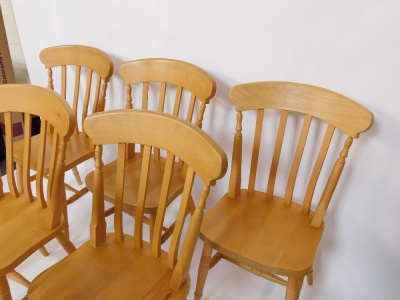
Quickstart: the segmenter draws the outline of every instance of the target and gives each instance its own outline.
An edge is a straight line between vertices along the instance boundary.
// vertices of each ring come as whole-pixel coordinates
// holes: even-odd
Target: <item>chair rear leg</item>
[[[39,250],[41,254],[45,257],[46,257],[50,254],[49,253],[44,246],[39,249]]]
[[[7,274],[7,277],[15,282],[16,282],[28,288],[30,283],[30,281],[28,280],[23,276],[19,273],[14,270]]]
[[[308,285],[312,285],[313,283],[313,270],[312,269],[308,275],[307,273],[307,277],[306,275]]]
[[[288,280],[286,292],[285,300],[297,300],[299,297],[301,289],[303,282],[303,278],[291,277],[289,277]]]
[[[10,300],[12,299],[10,289],[7,278],[6,276],[1,276],[0,279],[0,300]]]
[[[207,275],[210,268],[211,257],[212,251],[213,250],[211,246],[205,242],[203,248],[200,262],[199,267],[197,280],[194,298],[195,300],[199,300],[202,298],[203,292],[204,287]]]
[[[68,213],[67,203],[66,194],[64,190],[62,202],[63,210],[62,214],[63,212],[64,229],[63,231],[67,238],[69,239],[69,230]]]

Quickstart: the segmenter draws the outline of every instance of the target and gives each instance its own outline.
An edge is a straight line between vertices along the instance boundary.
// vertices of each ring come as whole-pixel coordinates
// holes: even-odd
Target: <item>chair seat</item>
[[[304,276],[312,270],[312,266],[317,246],[323,231],[323,225],[319,228],[310,227],[310,223],[313,213],[306,215],[301,213],[301,205],[294,202],[288,207],[284,206],[282,198],[275,196],[271,200],[267,200],[265,193],[256,191],[252,196],[248,195],[246,190],[242,190],[235,200],[230,198],[226,195],[205,215],[200,235],[203,240],[209,242],[214,249],[242,263],[246,263],[254,268],[267,272],[287,276]]]
[[[137,203],[137,193],[139,185],[142,161],[140,153],[135,153],[135,156],[128,159],[125,165],[124,200],[123,210],[128,213],[134,214]],[[166,159],[162,157],[157,161],[153,158],[153,154],[150,159],[149,180],[147,189],[145,209],[144,213],[155,213],[158,207],[158,203],[164,174],[165,162]],[[103,166],[102,170],[104,179],[104,197],[109,202],[114,203],[115,199],[115,192],[117,171],[117,161],[115,160]],[[174,164],[168,198],[171,203],[182,191],[184,182],[181,178],[181,173],[179,163],[175,162]],[[93,193],[94,182],[93,184],[94,172],[92,172],[87,175],[85,180],[88,190]]]
[[[1,251],[0,270],[0,277],[11,271],[40,247],[37,246],[38,242],[45,244],[60,234],[64,228],[63,223],[51,230],[48,230],[43,222],[45,218],[46,210],[41,209],[36,201],[28,204],[23,194],[16,198],[10,194],[6,194],[4,198],[0,199],[0,247]]]
[[[170,289],[169,284],[172,273],[171,269],[167,266],[167,253],[162,253],[160,258],[152,257],[150,244],[144,242],[144,249],[138,249],[134,248],[133,236],[124,235],[124,242],[116,242],[113,234],[108,234],[106,242],[94,249],[88,241],[77,250],[52,267],[45,271],[33,280],[28,292],[29,299],[165,299],[184,298],[189,291],[190,281],[189,278],[178,292]]]
[[[69,170],[90,158],[94,157],[94,148],[89,138],[82,132],[77,134],[73,134],[70,138],[70,140],[67,145],[66,154],[65,166],[65,170]],[[40,144],[38,140],[41,136],[37,135],[32,138],[31,160],[30,162],[32,170],[37,170],[37,159],[39,151],[39,146]],[[23,140],[14,143],[14,153],[13,160],[18,164],[22,164],[23,158],[23,148],[24,150]],[[47,135],[46,142],[46,149],[45,172],[48,173],[50,162],[52,143],[52,133]]]

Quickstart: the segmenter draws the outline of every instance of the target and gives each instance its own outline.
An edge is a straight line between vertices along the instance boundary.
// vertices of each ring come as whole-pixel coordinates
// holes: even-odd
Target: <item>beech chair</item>
[[[6,275],[25,285],[29,283],[25,278],[13,269],[55,237],[68,254],[76,249],[63,233],[64,225],[62,218],[63,203],[65,199],[64,181],[65,153],[66,145],[69,138],[73,133],[75,121],[74,114],[66,101],[58,94],[45,88],[29,85],[12,84],[0,86],[0,113],[4,113],[5,122],[4,126],[6,151],[6,182],[8,186],[3,188],[3,182],[0,177],[0,299],[12,299]],[[30,134],[24,134],[23,140],[13,143],[13,132],[12,119],[13,113],[23,113],[24,119],[24,132],[30,133],[32,124],[31,115],[38,115],[41,119],[41,129],[37,157],[38,166],[36,174],[36,185],[31,184],[29,169],[30,162],[33,158],[30,151],[33,139]],[[13,159],[14,143],[22,143],[24,150],[22,164],[24,168],[22,175],[23,193],[17,189]],[[50,125],[53,129],[52,149],[45,148],[46,134],[43,134]],[[45,157],[49,157],[49,180],[47,185],[43,182],[44,164]],[[50,154],[44,152],[50,150]],[[33,196],[35,191],[37,196]]]
[[[138,108],[158,111],[181,117],[188,121],[193,122],[201,129],[203,118],[206,107],[215,93],[216,87],[215,81],[203,70],[196,66],[186,62],[176,60],[159,58],[128,61],[121,66],[119,72],[126,86],[126,109]],[[123,210],[130,215],[134,216],[137,203],[137,198],[135,193],[134,184],[140,173],[140,167],[142,159],[140,146],[130,145],[128,159],[126,167],[126,183],[124,187],[125,199]],[[151,174],[153,174],[152,185],[148,196],[151,200],[146,203],[145,212],[148,216],[143,221],[148,224],[152,233],[158,206],[158,195],[161,185],[166,159],[160,156],[159,150],[155,148],[151,158],[153,162]],[[115,160],[103,166],[104,179],[105,200],[111,203],[115,201],[114,189],[116,180],[117,161]],[[183,181],[180,173],[185,173],[185,168],[180,162],[174,162],[174,167],[177,171],[173,174],[170,194],[168,202],[169,204],[183,192]],[[89,191],[93,192],[94,178],[94,172],[88,174],[85,180]],[[164,228],[163,243],[167,240],[173,229],[174,223]],[[194,209],[192,201],[187,213],[193,213]],[[109,215],[113,213],[113,206],[105,213]],[[139,98],[140,100],[134,102],[131,98]]]
[[[78,45],[64,45],[47,48],[41,51],[40,58],[48,72],[48,88],[57,91],[68,101],[72,108],[76,117],[75,129],[74,134],[71,138],[66,151],[66,162],[65,171],[72,170],[78,184],[83,184],[77,169],[78,165],[87,160],[94,157],[94,148],[86,134],[82,129],[82,125],[85,118],[91,113],[99,112],[104,110],[107,86],[113,71],[113,63],[109,57],[102,51],[93,47]],[[14,156],[18,177],[18,188],[23,191],[22,179],[20,178],[22,173],[22,167],[23,153],[21,148],[16,148]],[[84,187],[78,190],[65,183],[65,188],[73,194],[68,198],[66,203],[71,204],[89,191]],[[39,138],[32,138],[32,152],[38,152]],[[38,167],[38,163],[35,159],[31,159],[30,168],[35,171]],[[65,220],[66,224],[65,231],[68,236],[68,225],[67,210],[65,207]],[[46,160],[44,174],[48,176],[49,165]],[[47,139],[49,142],[47,147],[50,147],[51,135],[51,130]]]
[[[95,162],[92,216],[90,227],[90,240],[70,255],[45,271],[32,281],[28,291],[28,299],[186,299],[190,286],[189,269],[195,245],[198,239],[204,209],[211,186],[226,173],[227,159],[222,149],[205,133],[196,126],[180,118],[159,112],[132,109],[103,112],[89,116],[85,121],[85,129],[95,145]],[[138,200],[134,223],[133,236],[124,233],[123,208],[124,199],[128,196],[124,192],[124,187],[127,147],[131,143],[143,145],[143,157],[139,176],[134,185]],[[151,158],[152,146],[166,151],[167,162],[163,176],[162,188],[160,192],[152,242],[145,242],[143,231],[143,215],[147,201],[151,201],[147,195],[153,180],[151,165],[155,163]],[[103,144],[118,144],[117,177],[114,189],[115,205],[113,232],[106,233],[104,190],[104,176],[102,158],[102,148]],[[171,179],[175,171],[173,161],[178,158],[188,165],[184,181],[184,190],[177,206],[175,226],[167,249],[161,247],[161,234],[168,204]],[[191,200],[191,192],[195,176],[203,185],[196,200],[197,205],[192,216],[185,214]]]
[[[314,86],[288,82],[255,82],[234,86],[230,93],[230,99],[236,108],[236,123],[229,188],[228,192],[205,215],[200,235],[204,242],[194,299],[201,299],[208,271],[222,259],[229,261],[248,271],[261,277],[286,286],[286,299],[298,299],[305,275],[310,285],[313,281],[313,266],[316,250],[324,229],[324,217],[341,174],[353,139],[358,137],[360,133],[368,130],[373,125],[373,116],[370,111],[348,98],[332,91]],[[249,166],[249,175],[246,177],[245,166]],[[268,135],[268,129],[272,129],[275,133]],[[242,179],[248,187],[242,188]],[[275,116],[278,123],[272,123]],[[248,140],[249,144],[242,142]]]

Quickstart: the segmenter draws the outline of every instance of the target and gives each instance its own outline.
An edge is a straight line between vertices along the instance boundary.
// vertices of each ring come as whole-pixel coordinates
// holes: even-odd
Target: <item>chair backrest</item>
[[[82,125],[85,118],[91,113],[103,111],[105,106],[107,85],[113,73],[113,63],[106,53],[96,48],[82,45],[62,45],[43,49],[40,54],[40,60],[48,71],[48,88],[55,90],[61,94],[70,104],[77,118],[76,122],[76,133],[82,130]],[[55,75],[54,68],[59,71]]]
[[[130,61],[123,64],[120,68],[119,72],[126,86],[126,108],[130,108],[151,109],[181,117],[191,122],[193,121],[197,126],[201,128],[206,104],[208,104],[214,95],[216,90],[216,82],[204,70],[192,64],[183,61],[161,58],[150,58]],[[132,95],[136,86],[140,89],[137,94],[141,99],[132,102]],[[196,117],[194,115],[196,108],[196,102],[200,103]],[[151,83],[158,84],[152,87]]]
[[[254,121],[254,133],[247,192],[251,194],[258,185],[257,178],[262,177],[257,169],[261,162],[265,162],[266,152],[262,150],[262,139],[266,138],[265,130],[269,128],[276,129],[275,142],[271,138],[267,144],[275,146],[271,153],[271,161],[269,167],[269,174],[265,188],[267,199],[273,197],[278,178],[282,180],[284,202],[287,206],[291,205],[295,187],[302,191],[296,202],[302,202],[302,213],[309,214],[317,184],[321,184],[323,192],[317,204],[317,208],[311,220],[311,226],[318,227],[322,224],[324,216],[343,169],[348,152],[354,138],[371,127],[373,123],[373,116],[371,112],[352,100],[335,92],[315,86],[289,82],[255,82],[234,86],[230,93],[230,100],[235,105],[237,113],[237,120],[232,161],[232,166],[229,189],[229,196],[233,198],[238,194],[241,188],[242,172],[242,148],[243,144],[242,127]],[[317,183],[324,166],[332,167],[326,183]],[[269,124],[263,128],[269,117],[275,117],[266,110],[274,109],[279,112],[275,116],[279,119],[276,126]],[[286,174],[278,176],[278,166],[286,165]],[[244,120],[243,111],[256,111],[250,118]],[[307,176],[308,180],[297,180],[299,171]],[[342,133],[337,138],[333,139],[335,129],[339,129]],[[344,133],[347,137],[341,150],[340,141]],[[336,152],[335,156],[327,155],[329,149]],[[335,163],[324,158],[335,158],[339,155]],[[268,170],[264,169],[260,172],[266,174]],[[289,122],[290,117],[294,117],[294,121]],[[317,138],[318,133],[322,133],[320,139]],[[287,146],[293,150],[287,151]],[[339,145],[335,146],[337,141]]]
[[[123,240],[122,212],[126,155],[127,142],[143,145],[143,155],[140,178],[137,183],[138,202],[136,210],[134,234],[136,248],[143,248],[143,212],[146,200],[147,189],[151,184],[151,175],[149,171],[151,147],[156,147],[167,152],[167,157],[152,241],[152,252],[154,257],[159,257],[161,253],[161,235],[166,209],[168,205],[168,191],[173,168],[173,162],[177,157],[188,166],[181,200],[175,200],[179,205],[175,226],[172,235],[168,253],[168,261],[170,268],[175,271],[171,285],[177,289],[186,278],[195,245],[199,232],[206,200],[211,185],[225,174],[227,167],[227,161],[225,153],[210,137],[195,125],[180,118],[163,113],[146,110],[118,110],[99,113],[89,116],[84,122],[85,130],[95,146],[95,159],[94,182],[93,205],[90,242],[95,247],[105,240],[105,228],[104,205],[101,151],[101,145],[113,143],[118,144],[117,177],[115,195],[115,207],[114,228],[116,240]],[[179,250],[180,241],[190,201],[195,174],[197,174],[204,184],[199,196],[195,197],[196,209],[190,221],[189,227],[181,249]]]
[[[22,113],[24,121],[23,127],[24,133],[23,140],[18,141],[18,143],[23,143],[24,150],[23,165],[23,172],[22,176],[25,198],[30,202],[34,201],[30,177],[31,144],[31,138],[32,116],[35,115],[41,117],[41,126],[40,141],[41,145],[38,152],[38,164],[36,178],[36,193],[39,205],[43,207],[49,207],[47,225],[51,227],[58,225],[61,219],[62,205],[58,203],[63,196],[64,168],[65,150],[67,142],[74,129],[75,118],[71,109],[66,101],[58,94],[48,89],[31,85],[13,84],[0,86],[0,113],[4,113],[4,125],[2,129],[5,134],[6,158],[7,179],[9,192],[15,197],[19,197],[20,192],[18,191],[14,172],[13,151],[14,147],[13,136],[13,113]],[[43,178],[44,177],[43,170],[46,151],[51,151],[49,182],[47,185],[47,192],[44,191]],[[52,149],[46,149],[46,134],[42,134],[49,123],[54,129],[54,133],[52,143]],[[1,197],[4,197],[3,187],[3,183],[0,178],[1,190]],[[50,198],[45,201],[45,196],[50,195]]]

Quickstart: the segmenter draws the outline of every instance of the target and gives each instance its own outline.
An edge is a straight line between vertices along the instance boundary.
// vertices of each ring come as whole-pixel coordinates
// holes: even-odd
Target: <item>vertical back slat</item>
[[[281,113],[279,125],[275,145],[270,171],[267,189],[266,195],[267,199],[268,199],[272,198],[274,189],[277,171],[278,166],[284,137],[288,115],[288,111],[286,110],[282,110]]]
[[[59,134],[54,130],[53,139],[53,146],[56,147],[56,150],[52,151],[52,157],[54,162],[51,166],[50,172],[51,176],[54,176],[51,182],[51,188],[48,184],[48,208],[46,211],[46,228],[51,229],[59,225],[61,219],[61,215],[63,211],[63,205],[60,205],[59,202],[65,200],[65,196],[60,201],[61,194],[65,195],[64,185],[62,180],[58,180],[61,178],[59,177],[64,178],[65,166],[65,151],[67,146],[65,140],[60,138]]]
[[[176,92],[174,105],[173,114],[175,116],[179,116],[179,114],[181,103],[183,88],[181,86],[177,86],[176,88]]]
[[[75,78],[73,95],[73,99],[72,106],[75,116],[78,116],[78,105],[79,97],[80,85],[80,81],[81,67],[79,66],[75,66]],[[76,120],[75,129],[75,133],[79,132],[78,131],[78,119]],[[67,95],[63,95],[65,99],[67,99],[66,96]]]
[[[291,204],[297,175],[307,139],[308,134],[312,120],[312,116],[308,115],[305,115],[301,131],[295,153],[293,161],[292,166],[288,179],[285,196],[285,200],[284,205],[288,206]]]
[[[143,83],[142,92],[142,109],[148,109],[148,100],[149,86],[149,82],[145,82]]]
[[[257,168],[259,156],[260,147],[262,131],[263,122],[264,114],[264,109],[260,109],[256,111],[258,112],[257,113],[254,138],[253,145],[253,149],[251,159],[249,178],[248,191],[249,196],[254,194],[255,183],[256,179]]]
[[[36,177],[36,191],[38,203],[42,208],[46,207],[46,203],[44,193],[43,185],[43,181],[44,167],[45,160],[46,154],[46,150],[47,134],[45,134],[47,131],[48,122],[44,119],[42,117],[41,122],[40,134],[39,139],[40,139],[39,144],[39,148],[37,168]]]
[[[138,194],[137,206],[136,210],[135,219],[134,238],[135,248],[142,248],[143,244],[143,221],[144,217],[143,215],[146,199],[148,179],[150,163],[151,150],[151,146],[145,145],[143,148],[142,164]]]
[[[98,75],[96,80],[95,87],[95,94],[93,104],[92,113],[98,112],[101,111],[101,106],[102,106],[100,97],[102,92],[101,87],[102,87],[100,75],[99,77]]]
[[[158,110],[159,112],[163,112],[164,110],[166,97],[167,83],[165,82],[161,82],[160,85],[159,95],[158,104]],[[160,157],[160,149],[156,148],[153,149],[154,153],[154,159],[157,161],[159,161]]]
[[[181,236],[185,219],[187,215],[188,205],[190,200],[192,200],[191,195],[191,190],[192,190],[195,173],[192,168],[188,167],[186,175],[185,182],[182,194],[182,198],[180,204],[177,218],[176,219],[175,225],[172,236],[168,256],[168,262],[169,268],[174,269],[177,259]]]
[[[34,201],[32,190],[30,182],[30,171],[31,149],[31,134],[30,136],[32,125],[31,114],[25,113],[24,114],[24,143],[23,166],[23,187],[24,193],[26,196],[26,200],[30,202]]]
[[[66,95],[67,81],[67,68],[64,64],[64,66],[61,66],[61,94],[64,99],[66,99]],[[74,113],[76,114],[75,110]]]
[[[83,125],[83,123],[86,118],[88,114],[88,109],[91,91],[92,81],[93,74],[93,70],[89,69],[88,71],[87,78],[85,93],[82,110],[82,118],[81,122]]]
[[[241,176],[242,154],[242,125],[243,115],[241,111],[238,111],[236,115],[236,123],[234,141],[232,157],[231,175],[230,176],[228,196],[231,198],[235,198],[239,194],[241,186]]]
[[[93,197],[92,208],[92,214],[90,226],[90,242],[93,247],[96,247],[102,243],[106,240],[106,224],[105,220],[104,197],[104,183],[103,172],[102,168],[103,164],[101,159],[102,153],[102,145],[96,145],[95,148],[94,183]]]
[[[54,134],[51,135],[52,140],[51,143],[52,144],[51,149],[51,159],[49,163],[49,176],[47,193],[47,197],[49,197],[53,182],[52,183],[53,173],[55,169],[57,156],[56,154],[58,150],[59,144],[58,134],[55,131]]]
[[[158,107],[158,111],[163,112],[164,110],[165,102],[166,98],[166,94],[167,84],[166,82],[161,82],[160,85],[159,96]]]
[[[309,213],[310,208],[313,196],[318,179],[327,153],[329,148],[330,144],[335,128],[333,125],[329,124],[326,130],[315,164],[311,175],[307,187],[303,203],[302,213],[307,214]]]
[[[166,159],[164,172],[159,201],[159,206],[158,206],[156,218],[154,226],[153,236],[151,237],[152,241],[152,250],[153,256],[158,257],[161,252],[161,246],[162,242],[161,239],[164,220],[166,209],[168,205],[168,198],[173,168],[175,157],[172,153],[168,153]]]
[[[19,195],[14,174],[13,149],[13,134],[12,117],[12,113],[10,112],[6,112],[4,113],[5,123],[5,133],[6,155],[6,162],[7,176],[8,184],[10,192],[14,197],[18,197]]]
[[[191,93],[190,100],[187,112],[186,119],[187,121],[192,122],[195,108],[196,100],[196,95],[193,93]],[[196,125],[200,128],[202,127],[202,122],[203,118],[204,117],[199,115],[196,121]]]
[[[118,144],[117,172],[116,177],[115,201],[114,224],[115,238],[118,242],[123,240],[123,225],[122,227],[123,221],[122,217],[123,215],[123,202],[124,192],[125,170],[126,149],[127,145],[125,144]]]

